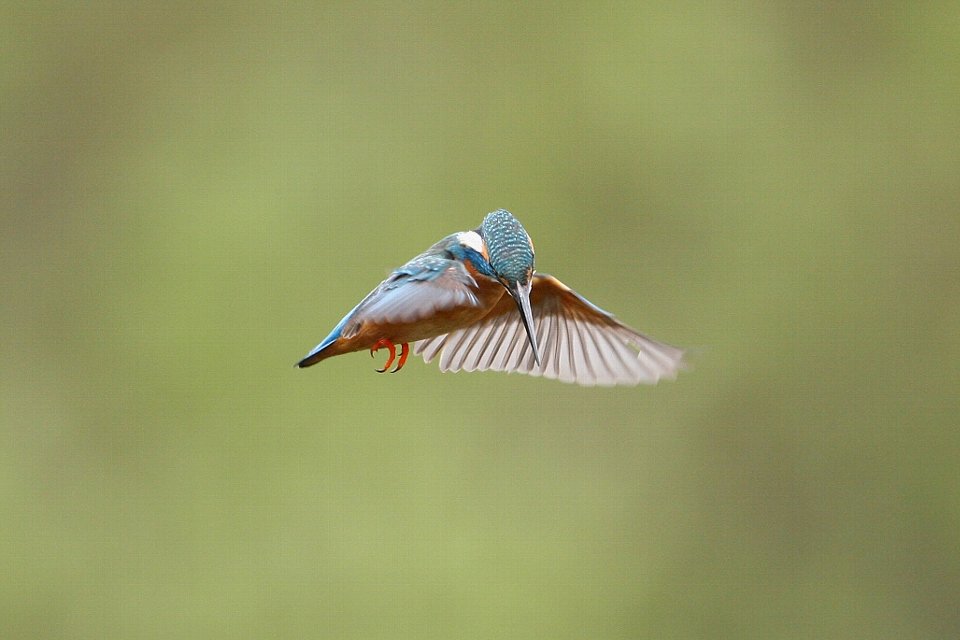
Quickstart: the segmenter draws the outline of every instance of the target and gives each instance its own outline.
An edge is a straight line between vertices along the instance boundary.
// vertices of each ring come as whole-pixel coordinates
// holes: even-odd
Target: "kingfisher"
[[[369,350],[372,356],[383,347],[389,354],[384,367],[376,371],[395,373],[403,368],[411,351],[429,363],[438,356],[441,371],[506,371],[538,376],[586,386],[653,384],[662,378],[673,378],[684,365],[684,350],[655,340],[627,326],[552,276],[535,272],[534,243],[518,219],[508,211],[501,208],[486,215],[478,229],[451,234],[395,270],[355,306],[314,349],[296,364],[300,369],[344,353]]]

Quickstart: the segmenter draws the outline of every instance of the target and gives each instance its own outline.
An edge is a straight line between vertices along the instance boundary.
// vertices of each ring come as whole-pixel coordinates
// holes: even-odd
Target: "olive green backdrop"
[[[0,212],[3,216],[0,433],[0,638],[947,638],[960,636],[960,366],[960,9],[956,2],[784,3],[308,3],[296,4],[6,3],[0,16]],[[485,213],[501,206],[517,213],[536,242],[538,264],[626,322],[668,342],[696,348],[694,370],[656,387],[592,389],[504,374],[443,374],[418,359],[394,376],[373,373],[384,361],[355,353],[300,372],[292,367],[387,272],[447,233],[476,227]]]

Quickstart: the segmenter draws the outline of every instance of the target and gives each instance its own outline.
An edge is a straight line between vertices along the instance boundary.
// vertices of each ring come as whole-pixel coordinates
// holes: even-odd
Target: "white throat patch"
[[[465,232],[461,232],[457,234],[457,239],[459,243],[472,249],[480,254],[484,254],[484,243],[479,234],[474,231],[467,231]]]

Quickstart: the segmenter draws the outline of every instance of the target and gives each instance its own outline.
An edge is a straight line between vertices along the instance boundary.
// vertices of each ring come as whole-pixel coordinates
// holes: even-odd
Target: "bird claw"
[[[371,357],[382,347],[386,347],[389,351],[389,356],[383,368],[375,370],[379,373],[385,373],[397,358],[396,347],[394,343],[386,338],[381,338],[371,347],[370,351]],[[409,354],[409,347],[408,343],[402,343],[401,348],[400,356],[396,366],[390,373],[396,373],[403,367]]]
[[[400,356],[396,368],[391,371],[391,373],[395,373],[399,371],[404,366],[406,361],[409,354],[409,347],[408,343],[402,343]]]
[[[381,347],[385,347],[389,349],[389,356],[383,368],[381,369],[377,369],[377,372],[384,373],[390,366],[396,358],[396,347],[389,339],[381,338],[371,347],[370,352],[372,358],[374,355]]]

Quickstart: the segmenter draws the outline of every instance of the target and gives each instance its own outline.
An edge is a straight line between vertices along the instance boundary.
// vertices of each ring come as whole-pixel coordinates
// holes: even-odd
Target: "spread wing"
[[[361,302],[349,316],[343,331],[343,338],[350,338],[362,323],[387,324],[410,323],[430,317],[439,311],[464,306],[479,306],[476,281],[459,261],[433,256],[419,256],[396,270]]]
[[[516,304],[506,295],[480,322],[447,334],[416,342],[412,350],[429,362],[439,355],[441,371],[460,371],[490,370],[522,373],[590,386],[652,384],[663,378],[673,378],[683,366],[683,350],[656,341],[626,326],[582,297],[558,280],[546,274],[534,275],[531,299],[536,334],[542,357],[541,365],[536,365]]]

